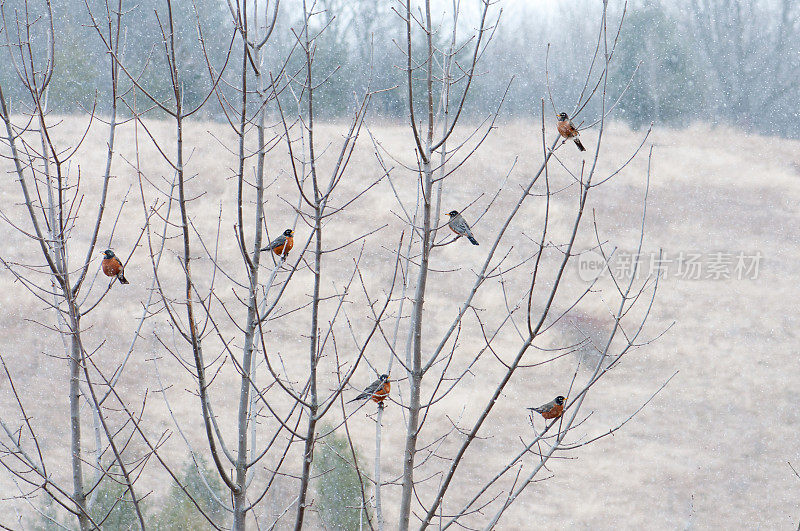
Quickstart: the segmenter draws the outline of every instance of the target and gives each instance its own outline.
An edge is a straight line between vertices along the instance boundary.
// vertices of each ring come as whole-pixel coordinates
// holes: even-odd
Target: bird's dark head
[[[566,400],[564,396],[558,395],[555,400],[558,405],[562,405],[565,403],[565,399]]]
[[[568,117],[567,113],[563,112],[559,114],[557,116],[560,121],[564,121],[568,120]]]
[[[380,376],[380,380],[385,381],[389,379],[389,375],[387,374],[381,374]]]
[[[448,216],[452,217],[458,215],[459,213],[458,211],[454,210],[450,212],[449,211]]]
[[[106,259],[111,258],[113,258],[115,255],[113,251],[109,249],[108,249],[104,251],[104,256]]]
[[[283,233],[284,236],[291,237],[293,236],[293,230],[291,229],[286,229]]]

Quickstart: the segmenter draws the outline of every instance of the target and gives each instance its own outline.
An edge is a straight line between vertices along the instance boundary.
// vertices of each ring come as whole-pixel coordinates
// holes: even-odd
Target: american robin
[[[466,236],[473,245],[479,245],[478,241],[474,237],[469,226],[462,216],[455,210],[448,213],[450,219],[448,223],[449,228],[455,233],[460,236]]]
[[[104,251],[104,258],[101,264],[102,270],[105,275],[111,277],[115,277],[119,280],[121,284],[129,284],[128,280],[124,278],[124,267],[122,263],[115,255],[113,251],[109,249]]]
[[[365,388],[363,392],[347,403],[365,399],[371,399],[378,404],[382,404],[383,400],[389,395],[391,385],[390,383],[388,374],[382,374],[378,379]]]
[[[281,235],[272,241],[265,247],[261,249],[262,251],[267,250],[272,250],[277,255],[283,257],[287,256],[289,251],[293,248],[293,233],[292,229],[286,229]]]
[[[553,400],[539,407],[526,408],[541,414],[544,419],[554,419],[560,417],[564,411],[565,397],[559,395]]]
[[[566,113],[562,112],[558,116],[557,130],[564,139],[574,138],[573,139],[580,151],[586,151],[585,147],[583,146],[578,137],[579,136],[579,132],[571,121]]]

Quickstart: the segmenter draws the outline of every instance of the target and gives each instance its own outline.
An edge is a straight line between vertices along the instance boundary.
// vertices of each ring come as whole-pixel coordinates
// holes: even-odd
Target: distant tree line
[[[800,2],[789,0],[663,0],[628,2],[626,9],[626,31],[620,38],[615,65],[618,72],[628,72],[640,65],[627,90],[625,76],[614,76],[613,94],[621,95],[617,114],[636,129],[651,122],[679,127],[698,120],[734,125],[749,131],[800,138],[800,116],[796,103],[800,98],[797,76],[800,60]],[[492,64],[477,76],[464,112],[483,116],[488,101],[494,101],[508,89],[503,116],[525,117],[536,114],[541,97],[548,98],[546,69],[555,103],[575,100],[586,81],[582,77],[592,57],[599,28],[596,18],[588,14],[589,0],[558,4],[545,10],[537,3],[519,3],[507,8],[492,36],[493,45],[487,49],[484,65]],[[320,0],[315,4],[321,15],[317,30],[327,27],[319,37],[317,65],[338,79],[319,90],[318,111],[325,118],[345,117],[370,78],[373,89],[391,89],[374,95],[371,113],[391,119],[406,117],[407,109],[403,102],[401,36],[394,13],[395,2],[384,0]],[[108,104],[109,92],[103,55],[85,24],[86,5],[83,0],[62,0],[53,6],[58,15],[56,73],[49,95],[49,107],[58,112],[80,112],[96,103],[101,113]],[[234,30],[225,0],[196,0],[176,3],[178,54],[192,76],[185,80],[185,103],[192,106],[204,92],[209,76],[195,22],[197,16],[205,28],[218,28],[201,36],[212,66],[226,69],[226,79],[236,78],[242,67],[242,57],[225,57]],[[135,65],[150,93],[167,95],[170,81],[163,76],[162,54],[151,45],[159,32],[155,12],[161,0],[142,0],[127,14],[124,53],[128,64]],[[299,4],[284,3],[274,40],[283,53],[296,45],[290,30],[302,16]],[[473,34],[478,7],[465,2],[459,23],[463,37]],[[22,5],[22,0],[5,0],[5,24],[13,25],[15,9]],[[0,83],[13,88],[14,68],[7,64],[0,68]],[[444,40],[453,21],[438,15],[439,33]],[[204,107],[205,118],[222,119],[219,104]],[[609,8],[616,17],[622,14],[623,4],[615,1]],[[92,8],[101,8],[100,0],[87,0]],[[286,54],[276,52],[274,69]],[[12,102],[21,96],[10,91]]]

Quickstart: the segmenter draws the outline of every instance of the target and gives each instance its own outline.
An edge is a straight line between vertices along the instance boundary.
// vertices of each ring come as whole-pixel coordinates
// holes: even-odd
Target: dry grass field
[[[660,339],[633,351],[590,392],[581,414],[593,413],[570,437],[578,441],[606,431],[628,417],[677,370],[677,377],[637,416],[612,436],[551,460],[541,482],[532,484],[501,520],[498,529],[795,529],[800,518],[800,482],[786,462],[800,463],[798,370],[796,353],[800,266],[800,142],[750,136],[734,130],[692,127],[683,131],[655,129],[644,251],[647,257],[661,249],[668,260],[689,253],[703,253],[702,268],[710,268],[711,253],[762,254],[757,278],[684,279],[671,268],[662,280],[643,336],[653,338],[675,323]],[[437,344],[488,252],[487,235],[493,234],[543,156],[536,123],[502,123],[477,154],[445,183],[444,212],[478,200],[465,215],[469,221],[481,212],[518,157],[496,203],[473,228],[482,245],[476,248],[461,240],[435,251],[432,268],[453,271],[433,274],[427,303],[426,348]],[[0,349],[38,431],[55,480],[66,481],[69,473],[67,371],[60,337],[33,321],[53,325],[53,316],[3,269],[0,274]],[[191,354],[160,313],[147,320],[118,388],[133,408],[149,393],[144,421],[152,438],[173,431],[163,454],[180,468],[188,449],[175,431],[160,392],[159,374],[176,417],[194,448],[206,450],[193,381],[157,341],[155,333],[188,360]],[[525,406],[538,405],[565,391],[578,364],[578,354],[515,375],[456,477],[457,484],[445,501],[445,510],[455,510],[532,435]],[[213,250],[218,226],[220,266],[240,281],[244,276],[234,235],[236,188],[231,130],[217,123],[192,122],[188,129],[191,215],[195,228]],[[400,233],[397,202],[384,181],[325,226],[325,244],[330,249],[385,223],[389,226],[366,240],[361,268],[372,298],[382,299],[392,276],[391,260]],[[145,238],[125,270],[131,285],[118,285],[84,323],[86,340],[100,365],[111,370],[129,348],[153,279]],[[622,252],[636,251],[645,187],[647,150],[616,177],[592,191],[576,248],[587,249],[593,242],[592,215],[603,238]],[[108,211],[99,246],[105,246],[122,201],[126,198],[112,242],[119,255],[127,257],[143,226],[133,126],[120,128]],[[464,426],[474,419],[504,367],[487,353],[427,420],[420,444],[427,445],[459,418]],[[582,332],[601,342],[609,329],[618,300],[607,278],[566,318],[536,343],[543,348],[568,344]],[[80,173],[85,198],[81,218],[73,233],[73,261],[83,258],[105,156],[105,129],[95,125],[73,159],[70,174]],[[266,342],[281,358],[291,381],[302,382],[307,368],[308,313],[303,309],[270,324]],[[293,223],[297,195],[283,147],[268,155],[267,223],[272,237]],[[532,196],[499,246],[511,265],[531,254],[540,232],[545,202]],[[554,189],[568,187],[553,197],[550,242],[563,244],[573,219],[578,193],[569,176],[554,162],[551,177]],[[338,205],[381,173],[368,137],[364,135],[333,203]],[[631,156],[643,135],[613,123],[606,132],[597,178],[605,177]],[[405,430],[402,409],[391,403],[384,413],[383,478],[399,476]],[[142,134],[139,161],[148,205],[157,197],[156,187],[167,190],[173,173]],[[228,362],[213,385],[212,398],[223,427],[232,428],[239,385],[236,372]],[[325,258],[323,295],[333,295],[347,281],[359,244]],[[7,262],[40,263],[40,250],[30,239],[4,224],[0,251]],[[380,124],[370,129],[376,140],[400,161],[414,162],[408,127]],[[0,160],[2,212],[27,230],[19,190],[7,160]],[[505,317],[503,294],[497,281],[488,284],[475,303],[489,332]],[[368,406],[355,415],[350,424],[366,470],[372,469],[374,424]],[[451,368],[462,371],[484,343],[476,319],[466,319]],[[345,124],[325,124],[317,132],[325,173],[332,166]],[[268,523],[293,495],[296,484],[285,479],[258,509],[259,523]],[[174,239],[169,242],[161,273],[167,292],[177,298],[182,286]],[[304,265],[293,280],[281,307],[288,310],[307,303],[312,279]],[[587,285],[578,274],[577,259],[568,269],[554,314],[565,310]],[[31,508],[17,500],[0,501],[0,523],[17,527],[33,520]],[[76,144],[86,119],[66,116],[55,130],[55,141],[64,147]],[[530,263],[508,273],[503,277],[512,306],[523,295],[531,270]],[[154,500],[167,489],[166,477],[153,459],[143,474],[138,491],[154,490]],[[359,287],[346,309],[360,341],[369,323]],[[500,357],[512,358],[521,340],[509,325],[493,345]],[[8,379],[0,376],[0,416],[17,422]],[[394,179],[406,200],[415,197],[414,178],[395,163]],[[246,317],[222,274],[216,289],[240,320]],[[376,340],[365,354],[380,369],[389,361],[386,344]],[[400,486],[387,486],[384,493],[388,522],[396,518]],[[208,288],[209,262],[195,239],[201,289]],[[338,325],[339,356],[352,359],[352,342],[345,327]],[[572,144],[558,150],[558,158],[574,170],[581,157]],[[152,133],[167,142],[174,134],[166,122],[149,122]],[[0,472],[0,498],[19,493],[6,474]],[[323,359],[323,390],[333,387],[332,358]],[[240,348],[240,336],[224,317],[225,338]],[[447,456],[461,441],[456,433],[436,452]],[[101,275],[87,297],[94,302],[107,283]],[[524,358],[529,364],[547,358],[550,353],[533,349]],[[374,377],[366,366],[359,366],[356,387]],[[431,500],[436,478],[419,489],[423,501]],[[560,255],[551,248],[543,264],[550,272]],[[428,476],[443,463],[434,457],[418,476]],[[592,154],[597,135],[587,130],[582,140]],[[208,339],[208,357],[222,353],[214,336]],[[406,382],[397,383],[394,399],[408,396]],[[307,241],[309,229],[300,223],[296,241]],[[289,404],[277,389],[270,395],[280,407]],[[265,367],[258,367],[260,383],[269,381]],[[287,472],[296,471],[299,460],[295,456]],[[322,322],[334,308],[327,302]],[[91,434],[88,406],[85,433]]]

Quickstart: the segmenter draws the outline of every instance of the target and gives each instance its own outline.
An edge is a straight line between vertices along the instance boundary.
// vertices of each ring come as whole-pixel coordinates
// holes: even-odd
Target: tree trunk
[[[80,320],[77,308],[72,307],[70,313],[70,321],[71,333],[69,367],[70,371],[69,399],[70,415],[72,467],[73,487],[73,499],[79,508],[78,521],[82,531],[91,529],[89,521],[85,514],[86,508],[86,498],[84,488],[82,469],[81,443],[80,406],[80,392],[81,350],[80,341],[78,336],[79,332]]]
[[[424,179],[423,208],[423,225],[422,256],[414,299],[412,330],[413,337],[411,353],[406,362],[411,371],[409,375],[410,385],[409,414],[405,448],[403,462],[404,469],[403,474],[399,530],[407,530],[409,526],[410,510],[414,485],[414,463],[416,451],[419,418],[422,371],[421,355],[422,345],[422,329],[424,301],[429,265],[432,203],[431,198],[433,185],[430,158],[429,142],[426,148],[426,160],[423,164]]]

